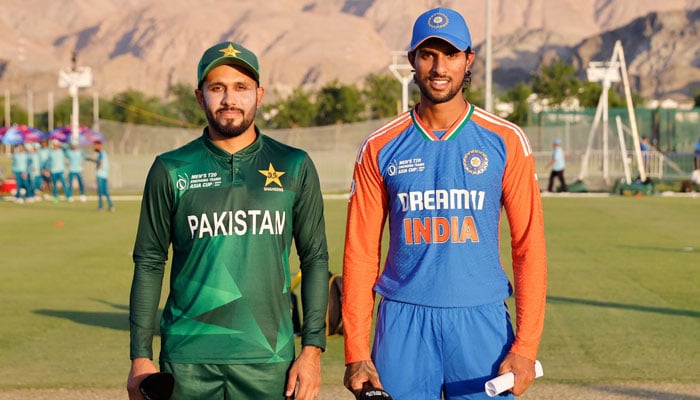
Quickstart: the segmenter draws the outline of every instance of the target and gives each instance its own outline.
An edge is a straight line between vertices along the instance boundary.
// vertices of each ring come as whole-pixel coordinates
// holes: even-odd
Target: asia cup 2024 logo
[[[485,153],[479,150],[472,150],[463,155],[463,165],[466,171],[472,174],[477,175],[481,174],[487,169],[488,165],[488,159]]]
[[[184,173],[182,174],[178,174],[178,178],[176,182],[176,186],[178,190],[183,191],[188,189],[189,185],[189,179],[188,174]]]

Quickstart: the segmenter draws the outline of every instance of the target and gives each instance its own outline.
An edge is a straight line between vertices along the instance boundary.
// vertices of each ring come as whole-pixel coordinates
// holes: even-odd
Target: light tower
[[[614,46],[612,56],[608,62],[590,62],[587,71],[588,80],[601,82],[603,89],[600,96],[593,123],[590,130],[586,152],[583,157],[579,180],[583,180],[588,169],[588,160],[592,147],[595,132],[602,121],[603,135],[603,176],[606,183],[608,182],[608,162],[607,157],[608,143],[607,138],[608,116],[608,92],[612,83],[622,81],[625,94],[625,100],[630,121],[630,126],[640,178],[642,182],[646,181],[646,175],[639,142],[639,138],[626,63],[622,43],[618,39]]]
[[[401,112],[405,112],[409,109],[408,102],[408,86],[413,78],[413,67],[408,63],[400,63],[399,60],[406,57],[407,53],[404,51],[391,51],[392,59],[392,64],[388,66],[392,74],[402,83],[402,107]]]
[[[72,98],[71,129],[71,140],[77,143],[79,136],[79,113],[78,90],[80,88],[92,87],[92,73],[90,67],[81,66],[77,66],[77,54],[74,52],[71,59],[71,67],[62,69],[59,72],[58,86],[61,88],[67,88]]]

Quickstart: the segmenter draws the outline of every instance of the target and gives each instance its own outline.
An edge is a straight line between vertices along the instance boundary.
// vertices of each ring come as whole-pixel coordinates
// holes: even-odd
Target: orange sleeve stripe
[[[342,313],[343,317],[346,363],[370,359],[370,338],[374,307],[375,294],[373,287],[380,273],[381,240],[387,213],[387,195],[382,176],[378,168],[377,158],[382,147],[406,129],[411,122],[409,113],[404,113],[367,137],[361,147],[357,158],[353,175],[353,185],[348,206],[343,267]]]
[[[506,143],[508,161],[503,179],[503,204],[508,220],[511,234],[512,260],[516,308],[516,339],[510,351],[535,360],[543,332],[546,298],[547,267],[544,228],[544,221],[539,188],[531,145],[522,130],[516,125],[486,114],[479,110],[473,117],[477,123],[500,135]]]

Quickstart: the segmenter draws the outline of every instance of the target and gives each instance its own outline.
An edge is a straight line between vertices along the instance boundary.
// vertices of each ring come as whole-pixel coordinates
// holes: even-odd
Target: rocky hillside
[[[24,92],[31,90],[38,109],[46,100],[45,92],[53,91],[58,99],[68,94],[57,86],[58,71],[69,66],[72,53],[77,53],[78,65],[91,67],[94,75],[93,90],[104,97],[131,88],[159,97],[167,97],[167,87],[174,83],[194,84],[198,59],[205,47],[222,40],[237,40],[260,55],[262,67],[262,82],[270,92],[286,93],[296,86],[317,87],[335,79],[345,83],[360,81],[368,74],[387,72],[393,50],[406,50],[413,20],[425,9],[439,5],[455,8],[464,14],[470,27],[480,63],[475,68],[474,85],[483,83],[486,0],[234,0],[3,0],[0,21],[0,88],[11,91],[15,99],[25,98]],[[529,77],[541,63],[555,57],[563,57],[584,68],[589,60],[609,59],[615,39],[623,40],[629,70],[637,87],[645,96],[664,97],[689,96],[699,83],[700,59],[698,25],[699,0],[492,0],[494,79],[497,88],[506,88]]]

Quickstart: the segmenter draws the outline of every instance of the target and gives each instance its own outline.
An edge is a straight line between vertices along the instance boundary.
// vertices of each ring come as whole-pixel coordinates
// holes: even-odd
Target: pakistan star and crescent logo
[[[228,47],[224,49],[218,50],[218,51],[223,53],[224,56],[229,57],[237,57],[237,55],[242,51],[236,50],[230,42],[228,46]]]
[[[279,178],[286,172],[276,171],[271,163],[270,163],[267,170],[259,170],[257,171],[266,177],[265,185],[266,187],[272,183],[276,183],[280,187],[282,187],[282,184]]]

